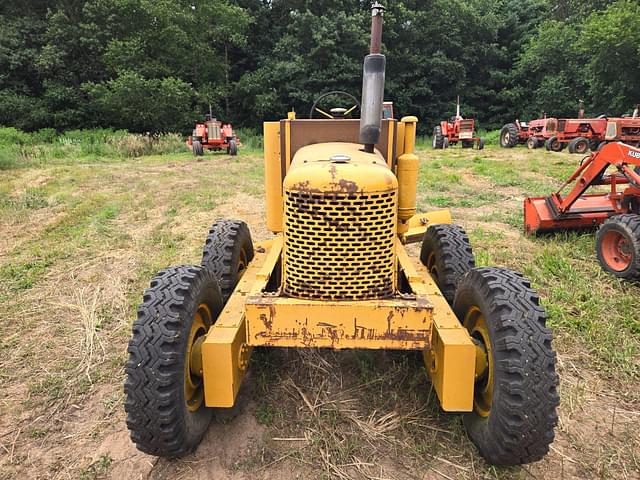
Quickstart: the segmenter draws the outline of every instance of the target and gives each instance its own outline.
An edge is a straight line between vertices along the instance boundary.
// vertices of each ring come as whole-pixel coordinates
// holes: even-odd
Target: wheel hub
[[[190,411],[197,411],[202,404],[204,397],[202,379],[202,355],[201,346],[204,341],[206,332],[213,323],[212,313],[206,304],[200,304],[193,318],[189,335],[185,360],[184,386],[185,400],[187,407]]]
[[[476,306],[472,306],[465,316],[464,325],[469,332],[476,346],[476,363],[474,397],[474,411],[479,415],[483,417],[489,416],[493,399],[494,371],[491,346],[489,333],[486,321],[484,316],[480,309]]]
[[[625,271],[629,266],[632,259],[632,248],[628,238],[616,231],[609,231],[604,237],[602,243],[602,256],[604,260],[611,269],[615,271]]]

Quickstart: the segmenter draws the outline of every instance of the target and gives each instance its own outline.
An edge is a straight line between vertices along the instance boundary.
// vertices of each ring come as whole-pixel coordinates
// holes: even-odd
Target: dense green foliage
[[[370,2],[345,0],[27,0],[0,4],[0,124],[28,130],[106,127],[140,132],[189,131],[194,120],[211,107],[217,115],[242,126],[258,128],[262,120],[282,117],[291,107],[305,116],[315,95],[338,88],[359,96],[362,58],[367,52]],[[541,111],[560,116],[575,114],[578,100],[584,99],[589,113],[623,114],[630,111],[640,98],[640,6],[636,1],[484,0],[393,0],[385,18],[384,49],[388,59],[386,98],[394,101],[400,114],[412,113],[422,117],[422,131],[453,112],[456,95],[462,96],[463,114],[477,118],[483,127],[496,127],[515,118],[537,117]]]

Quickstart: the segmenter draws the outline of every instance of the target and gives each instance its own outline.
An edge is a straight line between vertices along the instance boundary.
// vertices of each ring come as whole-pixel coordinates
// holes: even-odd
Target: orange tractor
[[[475,123],[474,119],[465,119],[461,116],[459,96],[457,102],[456,115],[447,120],[440,122],[440,125],[434,128],[432,140],[432,147],[435,149],[445,149],[460,142],[463,148],[471,148],[475,145],[478,150],[482,150],[485,144],[484,139],[475,136]]]
[[[192,150],[195,156],[203,156],[205,150],[218,151],[226,150],[227,154],[233,156],[237,155],[240,142],[231,124],[226,124],[216,119],[210,113],[205,116],[205,121],[196,124],[191,136],[188,138],[187,143]]]
[[[627,279],[640,279],[640,148],[620,143],[609,143],[587,157],[573,174],[561,187],[557,192],[545,197],[526,198],[524,202],[524,220],[526,233],[533,234],[563,230],[578,230],[599,226],[596,238],[596,255],[603,269],[617,277]],[[609,192],[586,193],[591,187],[609,186]],[[560,192],[569,184],[575,184],[570,192],[563,196]],[[615,167],[616,171],[607,174],[608,167]]]

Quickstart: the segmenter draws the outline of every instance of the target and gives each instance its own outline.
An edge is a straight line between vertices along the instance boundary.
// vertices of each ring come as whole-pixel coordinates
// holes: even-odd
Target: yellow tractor
[[[520,274],[500,268],[476,268],[468,237],[462,228],[452,224],[448,210],[416,215],[416,191],[419,161],[414,152],[417,118],[382,119],[385,59],[380,50],[384,7],[376,3],[372,8],[371,53],[365,57],[360,119],[339,118],[353,109],[337,108],[322,114],[328,119],[297,119],[293,113],[285,120],[264,123],[264,147],[267,223],[275,238],[253,244],[247,224],[233,220],[216,221],[209,232],[200,266],[179,266],[161,270],[144,293],[128,349],[125,410],[132,440],[140,450],[156,456],[177,457],[195,451],[216,408],[233,407],[254,347],[420,350],[443,411],[463,413],[468,434],[488,463],[505,465],[522,464],[542,459],[553,440],[559,400],[551,331],[545,326],[546,316],[537,294]],[[420,260],[409,257],[405,244],[422,241]]]

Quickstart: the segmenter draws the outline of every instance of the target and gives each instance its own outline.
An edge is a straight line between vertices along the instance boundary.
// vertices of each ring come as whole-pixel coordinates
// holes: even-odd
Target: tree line
[[[370,21],[369,0],[26,0],[0,3],[0,125],[14,126],[28,131],[48,127],[59,129],[109,127],[137,132],[190,131],[194,122],[211,108],[215,115],[239,126],[259,128],[262,120],[282,118],[290,108],[305,116],[315,97],[329,90],[344,90],[359,97],[363,56],[367,53]],[[640,5],[637,1],[573,0],[388,0],[382,49],[387,56],[386,100],[393,100],[400,115],[418,114],[423,132],[454,112],[456,95],[461,97],[463,115],[476,118],[482,127],[495,128],[514,119],[537,118],[542,112],[558,116],[575,116],[579,100],[584,100],[589,115],[629,113],[640,100]]]

